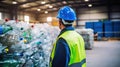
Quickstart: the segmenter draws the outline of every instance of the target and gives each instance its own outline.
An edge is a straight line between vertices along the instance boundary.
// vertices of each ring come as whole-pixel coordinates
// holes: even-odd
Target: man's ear
[[[58,23],[61,25],[61,22]]]
[[[61,21],[59,21],[59,25],[61,26]]]

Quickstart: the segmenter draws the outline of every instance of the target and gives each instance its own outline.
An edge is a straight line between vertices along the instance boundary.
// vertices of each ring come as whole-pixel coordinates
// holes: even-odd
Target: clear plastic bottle
[[[12,28],[11,26],[3,25],[4,26],[0,26],[0,35],[1,35],[13,29]]]

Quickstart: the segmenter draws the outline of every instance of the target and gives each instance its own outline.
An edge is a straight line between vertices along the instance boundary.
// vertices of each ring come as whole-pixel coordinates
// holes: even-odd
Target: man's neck
[[[64,26],[62,26],[61,29],[62,30],[66,27]]]

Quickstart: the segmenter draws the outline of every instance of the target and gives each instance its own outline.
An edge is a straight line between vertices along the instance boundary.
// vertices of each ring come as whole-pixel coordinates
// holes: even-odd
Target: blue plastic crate
[[[116,38],[120,37],[120,33],[114,33],[114,37],[118,37]]]
[[[99,33],[98,31],[98,37],[103,37],[103,33]]]
[[[120,21],[114,21],[113,23],[114,27],[120,27]]]
[[[103,28],[94,28],[94,32],[103,32]]]
[[[107,26],[113,26],[113,23],[110,21],[105,21],[104,24],[105,28]]]
[[[113,25],[108,25],[110,26],[104,25],[104,31],[107,32],[111,32],[112,31],[113,33]]]
[[[104,32],[105,37],[113,37],[113,33],[114,35],[112,26],[106,26],[105,28],[104,26],[104,30],[105,34]]]
[[[113,32],[113,23],[110,21],[105,21],[104,24],[104,32]]]
[[[101,22],[94,22],[94,33],[99,32],[103,32],[103,23]]]
[[[115,33],[104,33],[105,37],[113,37],[113,34]]]
[[[113,31],[116,32],[120,32],[120,27],[115,27],[114,25]]]
[[[114,33],[114,37],[120,37],[120,26],[114,26],[113,31],[117,33]]]
[[[110,25],[109,27],[105,27],[104,29],[105,33],[106,31],[108,32],[111,31],[109,32],[113,31],[113,29]]]
[[[94,22],[94,28],[102,28],[103,27],[103,23],[101,22]]]
[[[93,29],[94,27],[93,26],[93,22],[86,22],[85,27],[85,28],[89,28]]]

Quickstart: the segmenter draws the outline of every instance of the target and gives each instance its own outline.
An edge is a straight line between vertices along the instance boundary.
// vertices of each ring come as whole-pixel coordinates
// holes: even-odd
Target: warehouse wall
[[[108,18],[108,8],[104,6],[102,7],[98,7],[86,8],[82,8],[78,9],[78,25],[80,28],[84,28],[85,26],[84,27],[85,23],[85,22],[89,22],[103,20],[107,20]],[[118,9],[118,6],[112,6],[110,12],[110,19],[115,21],[120,20],[120,9]]]
[[[47,22],[47,17],[50,17],[55,18],[57,14],[57,12],[53,12],[46,14],[42,14],[40,15],[40,19],[38,19],[42,22]]]
[[[9,20],[10,16],[8,13],[6,13],[2,12],[2,19],[4,19],[8,18]]]
[[[6,9],[0,8],[0,12],[2,16],[2,19],[10,18],[9,11]]]
[[[90,21],[88,22],[92,21],[90,22],[95,21],[97,21],[101,19],[107,19],[108,18],[107,13],[107,8],[105,7],[97,7],[93,8],[82,8],[78,10],[78,15],[79,13],[78,18],[78,24],[80,27],[81,29],[83,27],[84,29],[85,22]]]
[[[52,12],[47,14],[42,14],[38,17],[40,17],[39,21],[43,23],[46,22],[47,22],[47,17],[52,17],[52,19],[51,23],[53,26],[57,26],[59,24],[57,23],[58,21],[56,17],[57,16],[57,12]],[[49,21],[48,23],[50,23]]]
[[[38,20],[36,18],[36,14],[35,13],[25,12],[18,12],[18,16],[17,14],[18,20],[24,21],[24,16],[27,15],[30,17],[30,22],[38,22]],[[3,20],[7,18],[10,19],[11,19],[11,12],[9,10],[0,8],[0,12],[2,13],[2,18]],[[13,16],[14,16],[14,15],[13,14]],[[13,18],[14,20],[14,17]]]
[[[35,18],[35,14],[34,13],[26,12],[18,12],[18,20],[24,21],[24,17],[25,15],[29,16],[30,20],[30,22],[35,23],[33,22],[37,22],[37,20]]]
[[[118,6],[112,6],[111,9],[111,14],[110,15],[112,19],[110,20],[115,21],[120,21],[120,8],[119,10],[120,7]]]

